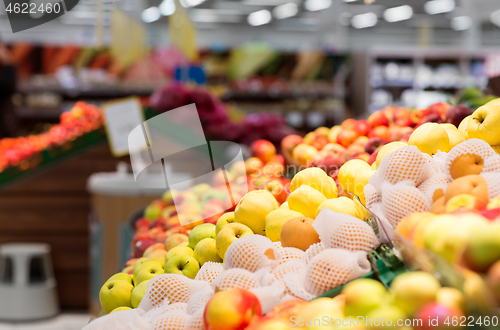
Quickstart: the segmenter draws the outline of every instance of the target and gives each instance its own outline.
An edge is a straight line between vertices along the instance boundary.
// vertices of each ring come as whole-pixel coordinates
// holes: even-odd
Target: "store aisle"
[[[20,323],[0,323],[0,330],[80,330],[88,323],[90,319],[90,315],[84,314],[62,314],[57,317],[42,321],[38,322]]]

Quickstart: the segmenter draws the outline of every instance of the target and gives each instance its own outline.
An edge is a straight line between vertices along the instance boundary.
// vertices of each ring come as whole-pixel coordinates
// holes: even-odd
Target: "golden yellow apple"
[[[304,215],[305,217],[314,218],[316,214],[316,210],[322,202],[326,200],[326,197],[322,193],[315,189],[309,186],[304,184],[297,189],[289,195],[288,201],[289,209],[298,212]]]
[[[446,131],[443,127],[436,123],[425,123],[416,129],[411,135],[408,141],[408,144],[417,146],[420,151],[426,153],[430,155],[436,154],[437,151],[448,152],[450,149],[450,140]]]
[[[439,124],[445,129],[445,130],[448,135],[450,144],[450,149],[457,145],[458,144],[466,140],[465,136],[461,133],[459,131],[453,124],[448,123]]]

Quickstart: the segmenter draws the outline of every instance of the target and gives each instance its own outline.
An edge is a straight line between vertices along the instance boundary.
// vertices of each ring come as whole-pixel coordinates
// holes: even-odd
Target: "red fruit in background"
[[[305,306],[308,302],[302,299],[296,298],[297,299],[292,299],[278,305],[271,309],[265,316],[271,318],[275,317],[282,318],[289,320],[291,316],[297,315],[301,308]]]
[[[134,258],[138,258],[142,257],[146,249],[153,245],[158,243],[158,242],[152,239],[145,239],[143,240],[137,241],[133,247],[132,257]]]
[[[425,117],[418,123],[417,127],[423,124],[428,122],[443,123],[443,119],[442,119],[440,114],[436,113],[431,113]]]
[[[266,140],[257,140],[252,143],[250,148],[251,150],[252,156],[255,157],[259,158],[263,163],[266,163],[270,161],[276,154],[276,149],[274,145],[270,142]]]
[[[263,184],[263,190],[266,190],[270,192],[280,204],[285,203],[288,197],[288,194],[281,180],[277,179],[272,180],[268,181],[267,182]]]
[[[410,114],[410,118],[414,124],[418,124],[423,118],[429,114],[430,114],[430,111],[427,109],[413,109]]]
[[[413,132],[408,132],[410,133],[407,133],[400,138],[399,141],[403,142],[408,143],[410,137],[412,133]]]
[[[404,118],[399,118],[394,121],[394,125],[400,126],[403,127],[412,127],[416,124],[408,117]]]
[[[265,165],[263,169],[263,173],[265,176],[274,177],[279,177],[284,171],[284,165],[281,163],[270,161]]]
[[[342,130],[337,137],[337,143],[345,147],[347,147],[352,144],[353,141],[358,137],[357,133],[352,130]]]
[[[394,110],[393,117],[394,122],[399,119],[405,119],[405,118],[409,119],[410,117],[410,110],[406,108],[402,107],[399,107]]]
[[[138,242],[142,240],[148,240],[152,239],[148,229],[148,231],[146,232],[138,232],[134,235],[132,239],[131,245],[133,248],[136,244]]]
[[[318,150],[322,150],[324,146],[328,144],[329,142],[328,138],[324,136],[316,136],[312,143],[310,144]]]
[[[389,120],[387,116],[381,111],[377,111],[369,116],[367,120],[368,124],[373,128],[380,126],[389,126]]]
[[[444,120],[445,119],[445,115],[446,111],[452,106],[450,104],[443,102],[439,102],[441,103],[436,103],[428,107],[429,112],[432,113],[439,114],[442,120],[443,119]]]
[[[348,159],[351,160],[358,159],[362,160],[366,162],[368,162],[369,158],[370,158],[370,154],[369,154],[365,152],[358,152],[354,154]]]
[[[303,139],[301,136],[297,135],[287,135],[281,142],[281,149],[286,159],[289,163],[292,158],[293,149],[298,145],[302,143],[303,143]]]
[[[480,214],[489,220],[494,221],[499,219],[500,217],[500,208],[496,208],[492,209],[481,210]]]
[[[346,152],[346,148],[341,145],[337,143],[329,143],[324,147],[322,151],[325,152],[326,152],[330,155],[336,156],[340,158],[342,158],[345,152]]]
[[[347,119],[342,122],[341,126],[343,130],[354,130],[357,121],[355,119],[349,118],[351,119]]]
[[[382,146],[388,143],[388,141],[382,138],[378,137],[373,137],[372,139],[371,137],[365,146],[365,152],[369,153],[367,154],[372,154]]]
[[[376,161],[376,157],[377,157],[379,151],[378,150],[374,152],[370,155],[370,156],[367,162],[368,162],[369,165],[371,165]]]
[[[247,175],[261,175],[264,164],[259,158],[255,157],[248,158],[245,162],[246,171]]]
[[[437,330],[459,328],[458,326],[456,327],[451,326],[453,319],[457,320],[460,324],[460,319],[463,315],[462,311],[456,308],[441,305],[437,303],[431,303],[426,305],[419,310],[414,317],[414,319],[423,321],[421,323],[413,322],[413,328],[421,330]],[[448,320],[450,325],[444,323]],[[432,321],[437,319],[437,322]]]
[[[447,109],[445,113],[446,122],[454,125],[458,127],[464,118],[470,115],[475,111],[463,104],[461,104],[454,107]]]
[[[344,163],[344,159],[340,157],[333,155],[324,158],[311,166],[316,167],[323,169],[330,176],[341,167]]]
[[[359,135],[367,136],[372,127],[366,120],[357,120],[354,127],[354,131]]]
[[[387,126],[379,126],[374,128],[369,132],[368,137],[371,138],[378,137],[383,139],[388,140],[389,136],[388,135],[388,130],[389,130]]]
[[[285,161],[283,155],[278,154],[270,161],[275,162],[276,162],[284,165]]]
[[[168,222],[166,218],[161,217],[159,218],[158,218],[150,224],[150,228],[158,228],[162,230],[167,230],[168,228]]]
[[[139,218],[134,224],[134,228],[136,232],[144,232],[148,230],[149,230],[151,223],[152,222],[147,219],[143,218]]]

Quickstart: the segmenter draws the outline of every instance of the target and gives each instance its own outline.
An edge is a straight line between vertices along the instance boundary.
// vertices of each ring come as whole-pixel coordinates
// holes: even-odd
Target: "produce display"
[[[332,129],[320,128],[302,138],[296,135],[287,136],[281,144],[285,160],[301,167],[288,183],[279,177],[285,169],[283,160],[268,141],[255,141],[251,147],[253,157],[231,169],[232,181],[241,183],[241,198],[234,208],[217,197],[217,186],[196,186],[185,192],[170,191],[147,208],[143,218],[136,223],[133,257],[122,272],[114,275],[100,288],[101,316],[84,329],[205,329],[209,330],[244,329],[386,329],[434,329],[457,328],[457,322],[480,316],[479,328],[493,329],[498,326],[498,316],[471,314],[469,297],[475,290],[467,287],[468,296],[433,273],[412,268],[411,264],[389,274],[373,264],[374,256],[384,259],[377,252],[387,248],[399,256],[397,249],[391,249],[382,233],[392,230],[470,274],[479,283],[485,278],[494,299],[500,300],[500,156],[497,152],[500,140],[496,127],[500,127],[500,99],[489,102],[475,111],[463,105],[454,107],[440,102],[424,110],[389,107],[375,113],[366,121],[350,119]],[[176,223],[176,212],[193,212],[195,221],[183,227]],[[203,209],[215,207],[221,212],[204,220]],[[495,308],[495,300],[490,300],[487,308]],[[153,237],[161,226],[163,232]]]
[[[52,126],[48,131],[37,135],[30,135],[25,137],[7,138],[0,139],[0,172],[9,167],[16,166],[29,167],[29,164],[24,163],[41,151],[49,149],[55,146],[59,146],[69,141],[73,141],[78,137],[102,127],[103,123],[103,118],[100,109],[93,105],[82,102],[77,102],[70,111],[63,112],[60,117],[60,123]]]

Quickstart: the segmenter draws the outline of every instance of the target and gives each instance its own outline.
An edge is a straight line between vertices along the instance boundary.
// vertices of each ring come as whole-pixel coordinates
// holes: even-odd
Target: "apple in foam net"
[[[248,227],[240,223],[230,223],[224,226],[217,235],[216,240],[216,246],[217,252],[220,258],[224,259],[225,254],[231,243],[240,238],[246,236],[254,234],[252,230]]]
[[[244,329],[254,321],[261,317],[262,313],[262,309],[259,300],[255,294],[247,290],[238,288],[231,289],[217,292],[208,302],[204,311],[204,328],[207,330],[235,330]]]

